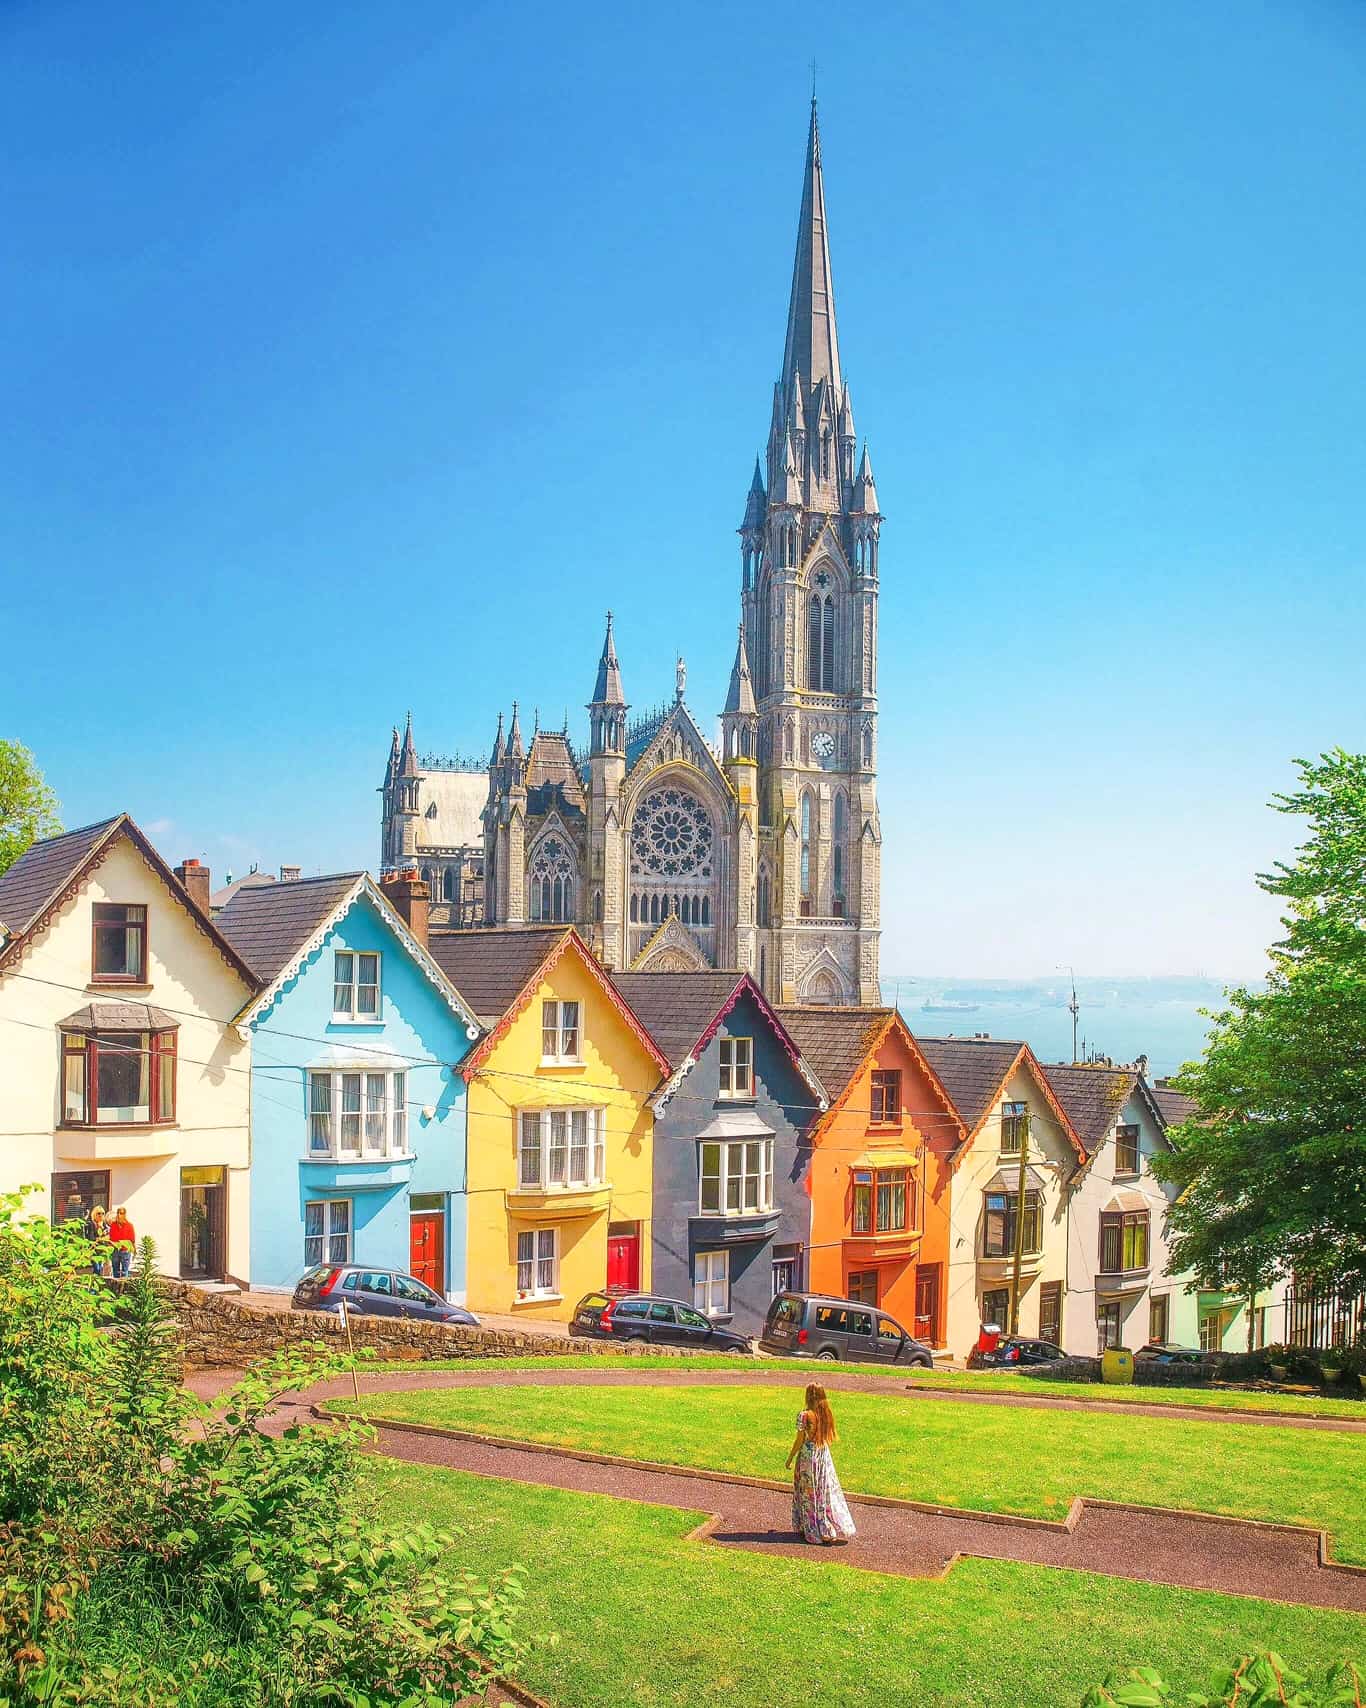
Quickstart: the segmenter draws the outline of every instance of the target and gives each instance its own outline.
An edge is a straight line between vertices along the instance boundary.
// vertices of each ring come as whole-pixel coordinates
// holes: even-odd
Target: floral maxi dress
[[[836,1472],[828,1444],[818,1446],[811,1440],[805,1412],[799,1414],[798,1425],[804,1438],[795,1463],[793,1494],[793,1527],[809,1543],[844,1541],[854,1538],[856,1530]]]

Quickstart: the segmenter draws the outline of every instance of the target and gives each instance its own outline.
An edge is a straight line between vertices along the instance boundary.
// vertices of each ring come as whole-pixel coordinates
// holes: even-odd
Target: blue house
[[[785,1027],[748,974],[701,972],[615,973],[613,982],[674,1069],[655,1097],[651,1290],[692,1304],[699,1311],[750,1335],[760,1332],[776,1293],[805,1287],[811,1223],[807,1130],[829,1100]]]
[[[466,1288],[466,1102],[458,1064],[481,1033],[474,1016],[426,950],[426,889],[414,875],[395,876],[382,891],[366,873],[349,873],[239,889],[214,923],[264,987],[236,1018],[239,1029],[251,1034],[251,1271],[253,1287],[289,1290],[310,1263],[354,1261],[407,1270],[454,1302],[463,1302]]]

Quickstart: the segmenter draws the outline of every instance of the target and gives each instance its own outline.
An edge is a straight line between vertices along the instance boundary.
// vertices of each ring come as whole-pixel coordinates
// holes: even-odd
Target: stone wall
[[[1241,1382],[1266,1374],[1266,1362],[1264,1353],[1244,1354],[1215,1353],[1198,1362],[1165,1364],[1152,1360],[1136,1360],[1134,1366],[1134,1385],[1187,1387],[1204,1385],[1212,1381]],[[1103,1377],[1101,1357],[1076,1355],[1045,1365],[1023,1367],[1018,1374],[1049,1380],[1099,1383]]]
[[[329,1312],[263,1311],[244,1306],[231,1295],[211,1295],[174,1279],[159,1279],[158,1287],[171,1305],[181,1330],[186,1368],[241,1368],[287,1345],[321,1341],[332,1351],[345,1351],[348,1337],[340,1317]],[[678,1349],[617,1344],[580,1338],[564,1338],[528,1332],[437,1325],[409,1320],[351,1315],[351,1345],[372,1350],[377,1358],[387,1361],[463,1358],[518,1358],[588,1354],[611,1356],[678,1355]]]

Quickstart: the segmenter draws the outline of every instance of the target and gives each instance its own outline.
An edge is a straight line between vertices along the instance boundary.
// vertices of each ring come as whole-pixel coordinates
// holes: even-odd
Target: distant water
[[[1151,1076],[1168,1076],[1201,1054],[1210,1023],[1201,1008],[1221,1009],[1225,1003],[1224,981],[1192,977],[1165,979],[1078,980],[1079,1050],[1108,1056],[1117,1062],[1131,1062],[1141,1053],[1148,1057]],[[912,1030],[935,1036],[969,1036],[983,1031],[996,1038],[1026,1040],[1045,1063],[1072,1059],[1072,1018],[1068,1011],[1069,987],[1042,982],[978,980],[907,975],[883,977],[883,1000],[898,1003]],[[972,1010],[926,1011],[926,1003],[970,1004]]]

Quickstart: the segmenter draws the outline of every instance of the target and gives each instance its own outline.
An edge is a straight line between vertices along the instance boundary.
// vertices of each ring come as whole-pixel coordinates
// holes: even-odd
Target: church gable
[[[675,915],[671,915],[648,941],[633,963],[631,970],[657,973],[676,972],[696,972],[710,969],[710,962],[696,939]]]
[[[639,788],[647,781],[649,773],[675,763],[688,764],[699,770],[713,787],[728,795],[733,793],[710,745],[702,735],[686,706],[680,700],[665,716],[654,736],[631,767],[627,777],[627,788]]]

